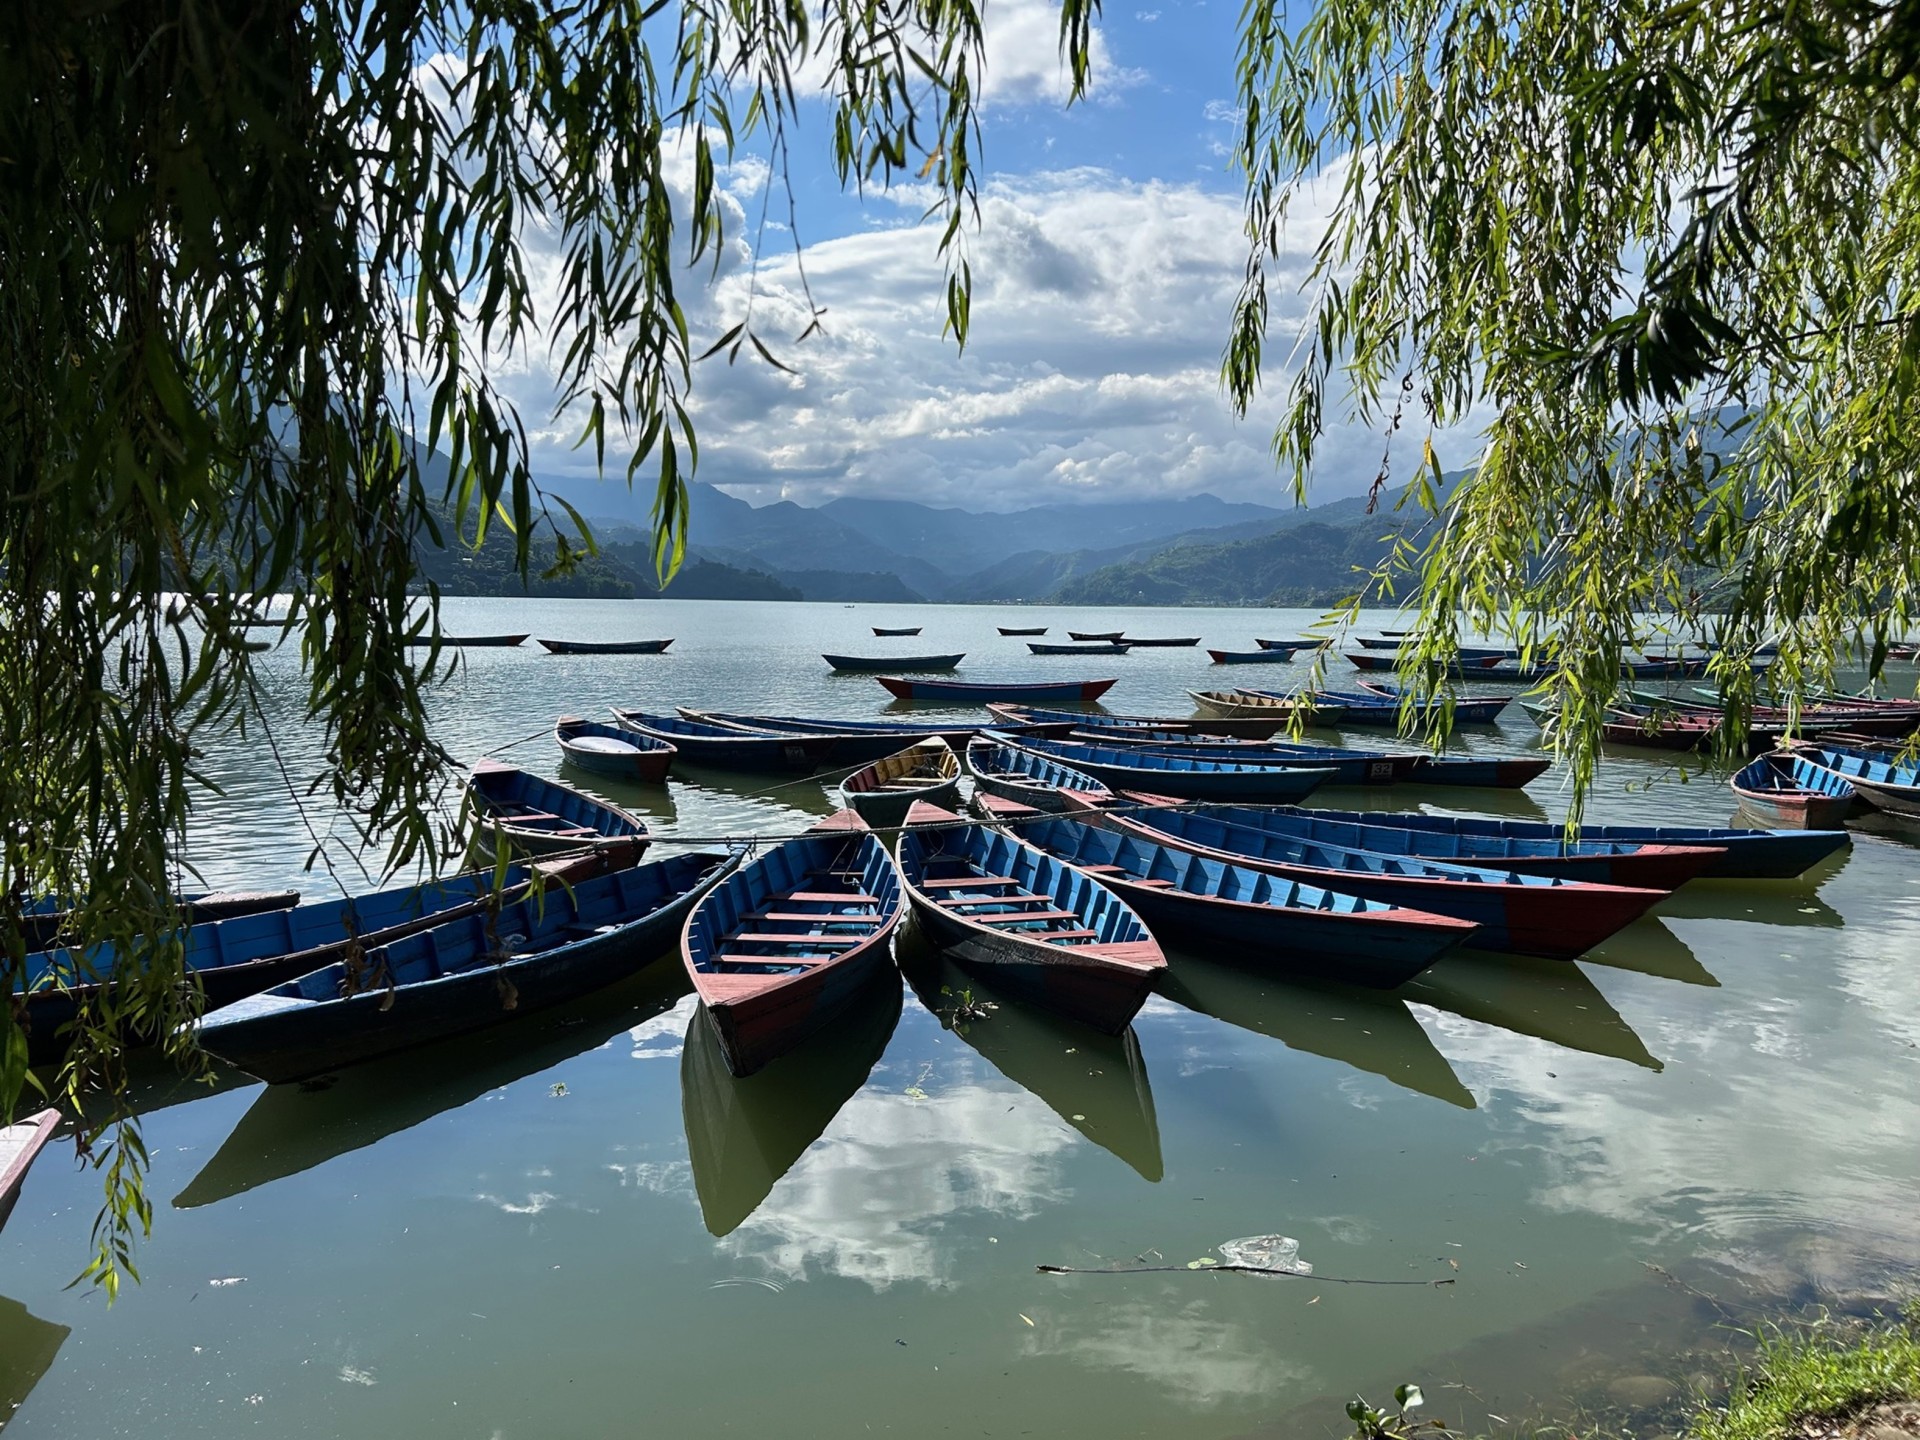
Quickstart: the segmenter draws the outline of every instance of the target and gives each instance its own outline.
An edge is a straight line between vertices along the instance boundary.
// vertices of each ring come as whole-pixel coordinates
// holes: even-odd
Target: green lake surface
[[[1393,994],[1311,985],[1171,944],[1171,981],[1118,1041],[1008,1003],[957,1033],[928,1008],[962,981],[905,928],[898,948],[915,984],[880,996],[816,1044],[744,1082],[728,1077],[671,954],[596,1000],[343,1074],[329,1087],[268,1089],[232,1072],[203,1089],[140,1073],[156,1226],[119,1304],[67,1284],[88,1258],[99,1182],[58,1145],[40,1160],[0,1241],[0,1417],[7,1437],[473,1437],[985,1435],[1210,1437],[1335,1434],[1345,1398],[1418,1379],[1441,1414],[1470,1421],[1604,1399],[1662,1362],[1774,1307],[1857,1300],[1912,1272],[1920,1230],[1920,852],[1902,830],[1869,822],[1852,848],[1798,882],[1694,882],[1575,965],[1460,952]],[[868,677],[829,675],[819,652],[968,652],[960,678],[1120,676],[1111,710],[1187,714],[1187,688],[1298,684],[1307,665],[1217,668],[1191,648],[1088,658],[1033,658],[996,623],[1203,637],[1211,647],[1300,633],[1311,612],[449,600],[448,629],[586,638],[676,637],[665,657],[550,657],[537,648],[474,650],[436,699],[441,737],[463,761],[486,753],[559,775],[552,719],[620,704],[871,717],[900,712]],[[284,775],[258,733],[208,756],[225,796],[207,803],[192,840],[207,882],[335,893],[326,873],[303,871],[310,835],[348,832],[291,800],[318,765],[293,653],[259,658]],[[568,776],[639,811],[660,836],[788,835],[838,806],[831,785],[680,768],[664,791]],[[1592,819],[1719,824],[1733,813],[1725,781],[1670,753],[1619,750],[1604,767]],[[1323,790],[1310,803],[1560,817],[1566,800],[1554,771],[1523,792]],[[1188,1272],[1234,1236],[1287,1234],[1321,1277],[1452,1282],[1380,1287]],[[1459,744],[1468,752],[1532,753],[1540,734],[1517,708]],[[1054,1276],[1034,1268],[1137,1263],[1174,1273]],[[920,638],[873,639],[868,626],[917,623]],[[341,878],[366,886],[340,847]]]

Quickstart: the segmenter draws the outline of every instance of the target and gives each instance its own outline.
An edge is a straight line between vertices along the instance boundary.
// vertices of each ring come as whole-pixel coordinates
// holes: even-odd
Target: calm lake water
[[[1854,849],[1796,883],[1694,883],[1575,966],[1461,953],[1397,994],[1358,993],[1279,980],[1218,954],[1175,951],[1171,983],[1118,1042],[1009,1004],[957,1034],[927,1008],[952,977],[904,931],[914,985],[848,1018],[832,1038],[744,1083],[725,1075],[672,956],[591,1003],[342,1075],[326,1090],[268,1089],[229,1073],[208,1091],[142,1081],[157,1224],[138,1255],[144,1279],[113,1308],[68,1282],[86,1259],[99,1186],[58,1148],[42,1158],[0,1243],[0,1414],[11,1437],[475,1437],[981,1435],[1214,1437],[1335,1433],[1345,1397],[1419,1379],[1442,1414],[1470,1419],[1659,1397],[1645,1373],[1687,1384],[1685,1353],[1769,1307],[1874,1293],[1915,1256],[1920,1226],[1920,851],[1898,831],[1860,829]],[[488,752],[557,775],[551,719],[621,703],[876,717],[886,698],[869,678],[829,675],[818,652],[968,651],[963,677],[1120,675],[1113,710],[1187,713],[1186,688],[1296,682],[1306,666],[1221,670],[1190,649],[1083,659],[1032,658],[995,623],[1201,636],[1232,649],[1301,630],[1310,613],[454,600],[448,628],[590,638],[678,637],[668,656],[553,658],[536,649],[474,650],[438,699],[442,736],[462,759]],[[225,795],[194,837],[209,882],[328,890],[280,772],[257,737],[209,757]],[[688,771],[662,793],[581,780],[641,812],[661,835],[790,834],[837,805],[823,784]],[[1725,785],[1657,752],[1620,752],[1605,768],[1593,818],[1723,824],[1732,810]],[[1057,1277],[1035,1265],[1187,1264],[1234,1236],[1288,1234],[1322,1277],[1453,1282],[1439,1287],[1360,1286],[1189,1273]],[[1555,818],[1564,801],[1553,773],[1523,793],[1322,791],[1312,803],[1421,805]],[[263,656],[280,748],[298,786],[316,765],[294,658]],[[1528,753],[1539,734],[1517,710],[1463,749]],[[919,639],[873,640],[873,624],[924,624]]]

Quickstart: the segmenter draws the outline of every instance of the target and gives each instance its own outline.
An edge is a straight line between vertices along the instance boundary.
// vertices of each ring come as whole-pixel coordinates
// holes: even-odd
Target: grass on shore
[[[1920,1327],[1912,1322],[1867,1333],[1797,1332],[1776,1331],[1762,1337],[1759,1354],[1743,1384],[1737,1383],[1726,1408],[1701,1415],[1688,1429],[1689,1440],[1782,1440],[1798,1433],[1799,1420],[1845,1415],[1881,1401],[1920,1398]]]

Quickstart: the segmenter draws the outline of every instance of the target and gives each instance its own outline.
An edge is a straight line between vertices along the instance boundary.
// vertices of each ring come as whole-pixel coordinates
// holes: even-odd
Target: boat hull
[[[568,716],[556,723],[555,736],[565,762],[582,770],[635,783],[664,784],[677,750],[673,745],[612,726]],[[618,747],[594,748],[595,738],[617,742]]]
[[[1097,700],[1119,682],[1116,678],[1081,681],[1047,682],[968,682],[929,680],[883,675],[874,677],[879,684],[898,699],[983,704],[990,701],[1042,703],[1068,701],[1090,702]]]
[[[0,1227],[4,1226],[14,1207],[28,1171],[36,1158],[51,1140],[61,1118],[58,1110],[48,1109],[25,1118],[18,1124],[0,1127]]]
[[[599,913],[590,907],[602,891],[647,884],[650,872],[671,870],[673,878],[650,911],[547,952],[466,969],[417,983],[403,983],[317,1004],[264,993],[205,1016],[200,1043],[211,1054],[269,1083],[296,1082],[396,1052],[486,1028],[578,998],[636,973],[669,951],[690,909],[740,863],[738,855],[687,855],[579,884],[572,891],[550,886],[541,904],[589,923]]]
[[[655,655],[664,653],[673,642],[672,638],[623,642],[580,642],[541,638],[535,642],[551,654],[562,655],[586,654],[609,655],[634,654]]]
[[[1469,942],[1478,948],[1564,960],[1575,959],[1646,912],[1668,892],[1658,890],[1568,882],[1561,884],[1503,884],[1425,874],[1404,874],[1371,865],[1342,868],[1284,858],[1285,839],[1262,855],[1261,834],[1235,826],[1220,826],[1219,843],[1160,828],[1153,817],[1110,814],[1102,822],[1159,843],[1310,886],[1472,922],[1481,928]]]
[[[994,987],[1027,1002],[1110,1035],[1126,1030],[1153,989],[1156,970],[1143,965],[1122,963],[1058,946],[1025,941],[1014,935],[987,933],[959,921],[910,887],[909,891],[916,921],[929,939],[963,968],[980,972]]]
[[[844,655],[824,654],[822,658],[837,672],[850,673],[882,673],[894,671],[927,672],[952,671],[966,656],[962,653],[922,656],[861,657]]]

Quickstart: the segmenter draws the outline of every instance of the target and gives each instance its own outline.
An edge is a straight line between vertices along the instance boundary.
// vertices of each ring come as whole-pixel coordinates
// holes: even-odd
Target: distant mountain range
[[[1367,513],[1364,499],[1347,498],[1316,507],[1285,509],[1224,501],[1210,494],[1176,499],[1041,506],[1010,513],[984,514],[899,500],[838,499],[816,508],[785,501],[756,508],[709,485],[693,486],[688,554],[743,574],[755,572],[811,601],[998,603],[1002,602],[1121,603],[1168,605],[1303,605],[1332,602],[1353,592],[1359,570],[1372,567],[1401,525],[1401,516]],[[645,526],[587,513],[608,552],[644,551]],[[589,497],[568,494],[583,510]]]
[[[1352,593],[1361,572],[1374,566],[1403,521],[1390,513],[1369,515],[1360,497],[1289,509],[1224,501],[1212,495],[1040,506],[1009,513],[979,513],[903,500],[840,498],[815,508],[784,501],[758,508],[706,484],[692,486],[688,560],[664,592],[654,584],[646,494],[629,494],[623,486],[544,483],[588,516],[600,550],[564,575],[541,576],[551,562],[550,541],[535,555],[535,579],[524,586],[512,567],[513,537],[495,526],[478,552],[461,545],[420,555],[423,573],[452,595],[524,593],[603,597],[734,598],[889,603],[1040,603],[1237,606],[1327,604]],[[437,493],[443,457],[427,456],[427,484]]]

